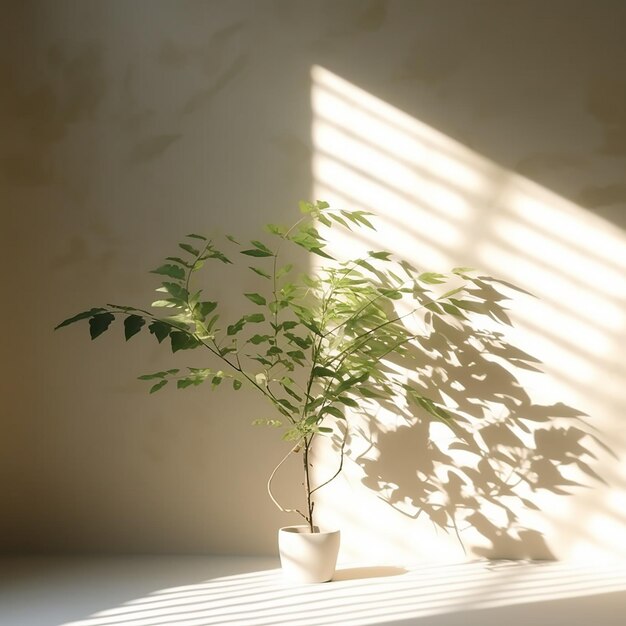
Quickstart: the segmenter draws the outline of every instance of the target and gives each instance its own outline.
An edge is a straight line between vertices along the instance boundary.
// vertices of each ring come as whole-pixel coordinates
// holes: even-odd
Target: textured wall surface
[[[110,335],[89,346],[85,328],[52,334],[52,326],[71,313],[105,301],[147,302],[154,281],[147,274],[187,231],[234,232],[251,238],[266,221],[287,221],[299,200],[321,192],[366,205],[320,157],[324,139],[312,133],[318,120],[311,101],[315,65],[392,109],[412,128],[431,129],[430,144],[481,176],[482,191],[462,197],[476,218],[462,250],[442,234],[423,237],[424,262],[469,260],[495,272],[506,264],[485,252],[492,242],[482,227],[493,213],[518,210],[538,227],[540,239],[518,230],[502,254],[519,244],[552,253],[552,269],[507,256],[507,274],[525,286],[548,292],[562,274],[572,277],[577,291],[562,303],[566,314],[581,308],[584,321],[553,343],[563,348],[559,361],[541,340],[541,331],[520,336],[540,352],[560,398],[587,411],[618,454],[625,452],[624,409],[626,371],[619,357],[625,340],[626,206],[626,5],[620,1],[375,0],[37,1],[1,2],[0,47],[0,270],[3,282],[0,437],[0,547],[6,550],[273,553],[276,527],[285,523],[264,494],[265,478],[284,448],[273,433],[249,428],[258,406],[255,397],[197,390],[147,396],[136,375],[188,360],[167,357],[146,338],[135,338],[132,350]],[[609,488],[597,488],[542,531],[557,541],[556,555],[568,555],[583,536],[592,552],[595,533],[626,545],[626,477],[616,461],[602,460]],[[248,290],[248,274],[216,281],[212,288],[236,310],[238,293]],[[385,512],[388,532],[408,532],[428,543],[433,529]],[[454,538],[444,538],[415,556],[460,556]],[[352,517],[369,515],[381,501],[358,493]],[[587,381],[558,379],[573,353]],[[370,170],[356,159],[347,164],[368,180],[385,177],[387,170]],[[497,198],[517,189],[535,207],[534,211]],[[549,248],[561,233],[579,264],[574,272],[561,247]],[[605,511],[609,524],[591,526],[584,512]],[[414,192],[402,195],[404,204],[429,209]],[[550,311],[526,311],[541,330]],[[510,546],[493,544],[488,554],[506,556]],[[286,477],[280,491],[287,500],[296,493]],[[392,143],[384,151],[398,156],[400,148]],[[413,549],[416,538],[396,549]],[[390,544],[380,540],[379,558]],[[359,526],[346,512],[345,524]],[[550,499],[550,511],[563,505]]]

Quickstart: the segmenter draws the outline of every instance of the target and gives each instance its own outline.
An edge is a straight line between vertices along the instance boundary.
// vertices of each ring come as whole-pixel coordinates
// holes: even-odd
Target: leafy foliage
[[[421,271],[386,250],[372,250],[360,259],[333,260],[318,226],[348,229],[374,229],[369,213],[334,209],[324,202],[300,202],[301,218],[291,227],[273,224],[266,226],[272,244],[255,239],[244,245],[228,235],[226,244],[259,278],[258,291],[243,294],[242,302],[252,309],[234,321],[222,322],[219,302],[203,299],[202,290],[195,287],[195,274],[209,262],[232,264],[231,259],[204,235],[191,234],[178,245],[179,256],[171,256],[152,272],[163,279],[157,290],[160,295],[149,310],[117,305],[89,309],[58,324],[57,329],[87,319],[92,340],[106,332],[116,318],[122,318],[126,340],[146,329],[160,344],[167,338],[172,352],[203,348],[222,369],[172,369],[139,377],[150,384],[150,394],[159,391],[174,379],[179,390],[210,382],[213,389],[229,378],[235,391],[246,385],[264,396],[281,418],[259,418],[254,423],[281,429],[283,439],[294,443],[293,451],[303,450],[307,510],[299,513],[313,526],[313,493],[323,485],[310,485],[308,453],[316,436],[333,436],[339,443],[341,471],[351,415],[367,410],[368,402],[405,398],[432,419],[445,425],[463,442],[462,418],[446,407],[442,398],[430,397],[418,380],[396,376],[388,365],[392,360],[410,372],[420,371],[426,351],[421,342],[434,333],[445,342],[446,333],[462,325],[473,329],[478,316],[510,325],[495,278],[477,275],[468,268],[453,268],[449,274]],[[291,264],[282,263],[283,246],[296,246],[330,261],[314,275],[295,275]],[[479,343],[487,337],[478,330],[474,333]],[[256,265],[247,265],[253,257]]]

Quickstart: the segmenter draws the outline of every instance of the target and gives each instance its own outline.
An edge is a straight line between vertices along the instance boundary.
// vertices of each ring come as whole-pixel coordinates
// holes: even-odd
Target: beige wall
[[[286,521],[272,507],[264,492],[265,477],[283,448],[272,433],[248,427],[257,407],[256,398],[199,389],[186,394],[171,390],[149,398],[135,376],[170,363],[187,364],[185,357],[166,358],[147,338],[136,338],[128,349],[112,334],[90,346],[84,327],[53,335],[51,329],[63,316],[104,301],[147,302],[153,282],[146,273],[188,230],[255,234],[262,223],[288,219],[293,206],[320,186],[311,173],[317,149],[311,138],[311,66],[322,67],[487,160],[487,178],[521,174],[553,192],[583,224],[591,211],[595,230],[614,240],[616,271],[623,273],[626,179],[625,5],[621,2],[335,1],[92,2],[3,2],[0,30],[0,182],[3,295],[2,322],[0,477],[0,546],[7,550],[274,552],[274,529]],[[619,452],[624,450],[623,401],[619,398],[602,412],[601,421]],[[612,465],[605,468],[618,485],[601,497],[623,499],[624,479]],[[236,304],[237,282],[217,281],[211,288]],[[612,365],[617,390],[626,378],[624,370]],[[623,328],[610,336],[614,342],[623,340]],[[613,294],[623,310],[624,293]],[[580,336],[579,344],[589,346],[593,339]]]

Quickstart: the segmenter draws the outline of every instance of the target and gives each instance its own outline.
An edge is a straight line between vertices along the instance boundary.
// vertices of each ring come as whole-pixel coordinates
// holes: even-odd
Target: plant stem
[[[300,448],[302,442],[298,442],[285,456],[278,464],[271,473],[267,482],[267,491],[270,498],[280,511],[287,513],[294,512],[304,518],[308,524],[309,522],[309,517],[303,513],[298,509],[294,509],[284,508],[275,498],[272,491],[272,483],[276,474],[282,465],[286,462],[288,458]]]
[[[313,515],[314,503],[312,500],[312,493],[310,479],[310,469],[309,456],[311,445],[313,440],[313,436],[305,438],[305,444],[303,450],[303,459],[305,482],[305,487],[307,503],[307,508],[308,514],[307,519],[309,526],[310,533],[315,533],[315,527],[313,521]]]

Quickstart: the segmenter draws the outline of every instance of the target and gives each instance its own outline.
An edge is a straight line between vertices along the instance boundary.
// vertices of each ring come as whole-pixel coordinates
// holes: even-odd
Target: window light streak
[[[443,247],[451,247],[462,242],[461,231],[453,225],[421,207],[417,207],[399,193],[383,186],[370,178],[326,155],[317,155],[314,164],[314,177],[320,183],[344,196],[352,199],[365,208],[386,207],[378,211],[379,215],[389,221],[393,221],[404,229],[418,236],[425,237]],[[406,219],[407,214],[411,215],[410,220]]]
[[[442,272],[455,265],[469,265],[522,286],[538,296],[540,301],[529,302],[513,293],[510,308],[517,329],[502,329],[513,343],[542,359],[548,377],[521,371],[517,376],[536,402],[554,403],[557,398],[593,416],[594,425],[605,424],[612,444],[624,449],[625,443],[614,427],[625,408],[626,368],[622,362],[623,347],[626,343],[626,238],[619,228],[469,150],[464,146],[323,68],[313,67],[312,80],[314,198],[344,201],[347,208],[372,210],[379,218],[376,239],[420,268]],[[320,495],[323,507],[335,506],[335,521],[364,537],[370,532],[377,533],[377,548],[413,554],[417,558],[428,555],[439,557],[440,539],[425,547],[402,537],[404,529],[417,528],[373,505],[357,471],[347,470],[345,475],[356,484],[350,500],[344,487]],[[594,545],[597,555],[611,554],[610,535],[594,537],[601,529],[590,531],[584,526],[590,510],[613,514],[609,503],[584,494],[574,497],[565,533],[557,523],[545,538],[557,544],[556,554],[581,554],[579,547]],[[329,238],[328,252],[350,246],[349,237]],[[557,509],[562,499],[548,493],[543,510]],[[446,204],[446,195],[460,199],[458,206]],[[549,531],[549,513],[540,514]],[[349,546],[354,556],[361,554],[356,546]],[[626,556],[626,546],[613,551]],[[450,226],[460,227],[452,234],[447,230]]]
[[[478,157],[470,150],[458,142],[451,141],[449,137],[394,107],[323,68],[319,66],[313,66],[311,73],[313,85],[312,90],[313,95],[321,90],[331,92],[345,102],[354,106],[357,111],[366,112],[389,124],[394,128],[418,139],[423,145],[427,147],[436,160],[440,155],[447,158],[453,163],[468,166],[469,171],[474,173],[474,178],[470,172],[469,180],[479,178],[479,171],[486,166],[487,171],[493,169],[485,160]],[[333,120],[335,113],[331,106],[330,111],[326,110],[325,115],[329,112]]]
[[[374,177],[380,181],[386,181],[388,185],[399,191],[409,194],[414,188],[418,188],[422,181],[411,169],[400,163],[394,158],[384,154],[362,141],[357,140],[327,123],[317,122],[313,129],[313,143],[318,150],[325,151],[336,159],[350,164],[353,169],[368,172],[375,172]]]
[[[621,330],[626,326],[625,314],[616,302],[574,284],[566,278],[534,260],[506,250],[502,245],[485,241],[481,245],[478,254],[487,270],[500,271],[505,268],[509,279],[521,286],[532,291],[538,297],[557,306],[565,306],[570,313],[596,324],[601,318],[603,327],[612,330]]]
[[[623,524],[605,514],[597,513],[587,523],[588,527],[595,538],[603,543],[608,547],[618,546],[622,546],[626,544],[626,529]]]
[[[312,110],[318,121],[323,120],[341,128],[347,133],[364,139],[372,146],[391,155],[400,163],[409,165],[428,175],[437,179],[456,189],[460,188],[466,192],[477,193],[484,190],[485,184],[483,177],[467,166],[441,153],[434,155],[427,144],[375,116],[328,91],[318,87],[314,89],[312,96]],[[469,216],[469,209],[464,214]]]
[[[568,349],[554,339],[543,334],[543,330],[535,324],[518,320],[517,324],[518,330],[525,333],[525,343],[535,355],[539,355],[544,362],[551,363],[557,363],[568,362],[567,372],[559,371],[551,373],[571,383],[579,385],[587,383],[595,371],[586,359]]]
[[[606,360],[610,355],[613,346],[610,335],[588,322],[579,320],[541,299],[526,301],[524,307],[516,309],[514,313],[515,317],[519,317],[527,322],[532,322],[537,330],[557,339],[571,350],[588,358],[591,357],[598,361],[602,361],[606,367],[612,366]],[[584,342],[580,341],[584,337]]]
[[[328,236],[329,245],[333,245],[334,251],[341,250],[342,256],[349,254],[359,256],[365,255],[368,250],[378,249],[380,242],[375,238],[375,234],[367,237],[362,237],[357,240],[346,234],[337,231]],[[390,229],[390,232],[394,232],[396,242],[395,246],[397,250],[410,250],[414,251],[419,248],[421,258],[426,260],[435,262],[445,257],[441,252],[425,243],[415,241],[415,237],[410,235],[400,230]]]
[[[532,227],[562,242],[583,253],[599,260],[609,268],[615,268],[619,271],[626,271],[626,252],[622,233],[616,228],[602,221],[590,212],[581,219],[580,209],[573,210],[571,206],[564,206],[563,200],[543,190],[538,191],[528,180],[523,187],[532,186],[537,197],[529,197],[524,191],[511,189],[504,209]]]
[[[60,626],[155,626],[175,623],[181,626],[206,626],[213,624],[236,626],[299,626],[364,626],[456,612],[587,596],[602,593],[626,591],[626,569],[625,565],[609,564],[593,568],[561,563],[505,563],[483,562],[414,568],[402,575],[385,578],[348,579],[317,585],[286,585],[278,571],[267,572],[266,580],[273,588],[255,599],[243,591],[240,595],[223,598],[221,582],[237,583],[237,576],[201,583],[205,593],[202,601],[189,603],[174,610],[155,610],[140,617],[125,612],[127,605],[116,607],[114,616],[110,611],[99,612],[86,619],[66,623]],[[170,595],[169,589],[143,599]]]
[[[588,287],[599,290],[610,297],[622,294],[626,303],[626,275],[607,266],[602,262],[593,260],[568,246],[556,242],[553,237],[541,234],[529,227],[509,219],[495,218],[492,223],[491,228],[507,245],[531,256],[538,261],[553,268],[584,287]]]
[[[219,602],[226,602],[240,598],[243,593],[248,599],[253,601],[258,598],[262,598],[276,590],[275,580],[270,580],[263,584],[231,585],[227,588],[217,585],[208,587],[204,589],[199,585],[200,589],[188,594],[168,593],[168,598],[153,596],[129,602],[123,607],[102,611],[98,615],[101,619],[110,618],[112,623],[116,623],[114,618],[122,614],[128,619],[132,615],[134,620],[136,616],[144,618],[159,614],[164,611],[173,612],[182,607],[192,604],[197,608],[203,608],[208,601],[207,596],[207,589],[215,594],[219,593]],[[216,608],[211,603],[210,608]],[[102,621],[103,626],[106,622]]]
[[[426,203],[430,209],[445,216],[449,220],[462,221],[470,216],[469,203],[458,193],[447,186],[433,180],[431,176],[422,176],[412,168],[400,162],[395,155],[383,153],[360,138],[352,137],[332,124],[318,121],[313,125],[313,142],[318,154],[325,154],[357,171],[366,173],[368,177],[405,196]]]
[[[394,219],[384,218],[386,228],[399,235],[401,240],[406,240],[405,244],[401,249],[394,245],[394,250],[399,253],[405,253],[409,256],[419,254],[419,258],[426,268],[430,262],[435,263],[448,260],[448,256],[442,248],[439,242],[432,242],[426,236],[406,227],[404,228]],[[324,230],[324,235],[330,245],[334,245],[340,240],[342,246],[335,249],[335,256],[342,258],[362,254],[365,250],[379,249],[381,240],[377,237],[377,232],[361,233],[357,236],[351,236],[349,240],[336,228],[330,231]],[[318,187],[325,197],[337,207],[349,207],[353,209],[358,208],[369,210],[369,202],[359,203],[357,199],[350,196],[322,183],[318,181]],[[402,213],[399,206],[398,213]]]
[[[313,166],[315,170],[315,159],[322,155],[332,159],[354,171],[365,175],[367,179],[377,183],[387,192],[414,203],[418,202],[429,210],[439,214],[445,219],[463,223],[470,218],[470,202],[458,192],[428,176],[416,174],[413,170],[399,163],[394,155],[382,154],[361,141],[353,138],[330,124],[315,121],[313,128],[313,142],[316,149]]]

